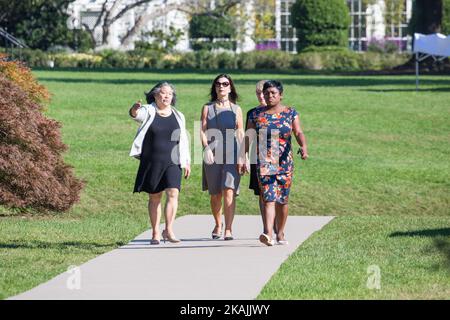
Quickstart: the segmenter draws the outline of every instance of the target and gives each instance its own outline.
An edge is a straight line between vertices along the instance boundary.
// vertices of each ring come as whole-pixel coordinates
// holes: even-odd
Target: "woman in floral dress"
[[[264,203],[264,213],[265,217],[264,228],[264,233],[260,235],[259,240],[270,247],[276,243],[273,237],[273,227],[276,223],[277,231],[276,240],[280,245],[288,244],[284,234],[285,227],[288,214],[288,202],[294,167],[291,139],[292,133],[301,147],[299,151],[303,160],[308,158],[306,140],[300,125],[299,115],[293,107],[287,107],[282,104],[283,94],[283,86],[279,81],[270,80],[265,83],[263,88],[264,96],[267,106],[255,109],[249,116],[247,128],[256,130],[257,146],[257,172],[259,187]]]

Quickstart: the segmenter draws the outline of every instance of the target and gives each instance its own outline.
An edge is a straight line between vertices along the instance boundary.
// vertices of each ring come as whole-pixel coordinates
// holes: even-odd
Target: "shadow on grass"
[[[390,237],[417,237],[415,236],[422,237],[450,237],[450,228],[442,228],[440,229],[430,229],[413,231],[401,232],[395,232],[391,234],[390,233]]]
[[[335,75],[331,76],[305,76],[287,77],[283,76],[281,80],[284,84],[304,86],[347,87],[365,87],[385,85],[409,85],[412,89],[398,89],[400,91],[415,91],[415,81],[410,77],[405,77],[353,76],[340,76]],[[153,79],[104,79],[93,77],[94,78],[46,77],[38,77],[39,81],[50,82],[73,83],[91,83],[106,84],[125,85],[140,84],[149,86],[157,80]],[[165,75],[159,80],[166,80],[175,85],[204,85],[210,86],[214,75],[211,75],[211,79],[194,79],[187,77],[184,79],[170,79],[170,75]],[[447,79],[426,79],[426,85],[434,85],[447,86],[450,91],[450,77]],[[237,84],[249,84],[254,85],[257,80],[255,77],[248,78],[239,76],[234,79]],[[445,91],[446,88],[437,88],[437,90]],[[396,90],[396,89],[388,89],[381,91]],[[230,75],[234,77],[235,73]]]
[[[439,252],[444,255],[446,260],[445,265],[449,271],[450,269],[450,228],[441,228],[439,229],[431,229],[421,230],[402,232],[396,232],[392,233],[389,237],[428,237],[433,238],[433,247]]]
[[[56,249],[61,250],[73,248],[81,249],[86,250],[91,250],[96,248],[115,247],[121,246],[125,244],[125,242],[118,242],[105,244],[97,243],[84,242],[74,241],[69,241],[58,243],[53,242],[35,241],[12,240],[8,242],[0,242],[0,249]]]
[[[408,89],[405,88],[401,89],[363,89],[360,91],[375,92],[422,92],[450,92],[450,85],[449,87],[429,88],[424,88],[426,89],[420,88],[419,87],[419,91],[416,91],[415,87]]]

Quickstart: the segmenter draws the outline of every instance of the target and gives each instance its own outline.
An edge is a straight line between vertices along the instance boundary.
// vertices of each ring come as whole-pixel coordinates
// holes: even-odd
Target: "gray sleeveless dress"
[[[211,164],[207,164],[203,161],[202,180],[202,187],[203,191],[208,190],[210,195],[220,194],[226,188],[230,188],[235,190],[236,196],[239,192],[240,175],[237,170],[237,143],[235,134],[236,124],[236,112],[239,105],[231,104],[231,108],[216,108],[214,103],[208,105],[207,125],[207,129],[217,129],[215,130],[209,130],[207,136],[209,145],[213,151],[215,161]],[[220,130],[221,134],[218,134]]]

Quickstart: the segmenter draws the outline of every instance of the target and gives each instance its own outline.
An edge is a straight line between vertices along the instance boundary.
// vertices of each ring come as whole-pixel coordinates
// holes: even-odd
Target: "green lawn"
[[[290,215],[333,215],[339,217],[312,237],[290,257],[261,293],[262,299],[281,298],[450,298],[450,264],[449,260],[450,218],[449,194],[450,188],[450,77],[422,76],[421,92],[416,93],[413,76],[348,76],[251,73],[232,72],[240,98],[239,103],[245,111],[255,106],[254,85],[260,79],[279,79],[285,84],[285,104],[297,106],[309,145],[310,158],[305,163],[297,160],[290,202]],[[69,265],[77,265],[130,240],[148,227],[145,194],[131,194],[138,163],[128,153],[137,125],[127,117],[128,108],[159,80],[169,80],[176,85],[180,110],[186,115],[188,126],[193,136],[194,121],[199,119],[202,105],[207,101],[210,84],[216,73],[159,72],[104,72],[36,71],[38,78],[54,95],[47,115],[62,122],[63,140],[71,147],[64,158],[75,167],[76,174],[87,182],[80,202],[68,213],[37,216],[18,216],[13,212],[0,208],[0,298],[5,298],[28,289],[66,270]],[[183,182],[178,215],[209,213],[209,200],[207,194],[201,192],[201,165],[193,165],[192,178]],[[257,201],[245,187],[249,183],[246,176],[242,181],[243,191],[238,199],[237,214],[258,214]],[[367,269],[372,264],[381,268],[381,290],[366,289]]]

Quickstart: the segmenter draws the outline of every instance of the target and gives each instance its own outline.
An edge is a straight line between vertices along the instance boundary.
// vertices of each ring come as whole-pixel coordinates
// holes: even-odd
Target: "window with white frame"
[[[280,31],[280,42],[281,50],[293,53],[297,53],[297,39],[298,41],[296,30],[292,25],[291,16],[291,7],[296,0],[281,0],[280,3],[280,17],[279,17],[281,21],[280,26],[281,30]]]
[[[405,51],[410,49],[411,38],[408,34],[408,23],[411,18],[412,8],[412,0],[398,0],[403,2],[403,10],[398,14],[401,16],[397,16],[393,11],[392,8],[386,7],[385,10],[385,14],[389,17],[386,22],[386,40],[390,41],[395,43],[400,51]]]
[[[385,44],[389,42],[396,45],[399,51],[404,51],[410,49],[410,44],[411,40],[408,34],[408,23],[411,17],[412,7],[412,0],[398,0],[403,2],[402,10],[397,17],[394,9],[389,7],[390,2],[380,1],[347,0],[351,20],[349,28],[349,48],[356,51],[366,51],[370,42],[375,41],[380,41]],[[379,33],[383,39],[379,39],[374,33]],[[379,8],[379,20],[377,11],[375,7]]]
[[[84,11],[80,12],[80,18],[81,24],[82,26],[86,26],[90,29],[92,30],[92,29],[95,25],[100,13],[99,11]],[[102,42],[102,29],[97,27],[95,31],[94,32],[94,38],[97,45],[100,45]]]
[[[366,32],[367,14],[366,12],[367,6],[364,1],[360,0],[347,0],[350,15],[349,38],[349,48],[356,51],[362,51],[367,49],[367,41],[368,41]]]

